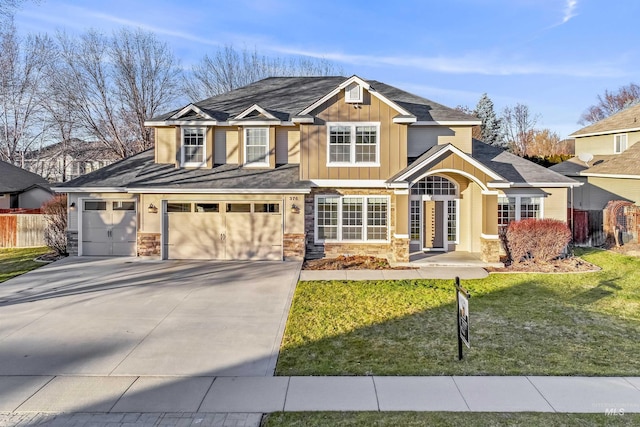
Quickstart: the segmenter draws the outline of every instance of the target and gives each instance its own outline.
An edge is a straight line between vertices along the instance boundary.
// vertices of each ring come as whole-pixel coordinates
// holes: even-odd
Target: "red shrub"
[[[571,239],[571,231],[564,222],[558,220],[548,219],[527,219],[519,221],[511,222],[507,228],[506,235],[508,250],[514,263],[529,259],[535,262],[544,263],[548,262],[561,255],[563,250],[569,243]]]

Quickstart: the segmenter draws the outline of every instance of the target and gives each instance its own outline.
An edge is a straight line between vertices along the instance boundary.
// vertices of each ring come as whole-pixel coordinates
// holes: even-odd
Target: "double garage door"
[[[136,201],[98,200],[83,200],[82,204],[81,245],[81,254],[91,256],[136,256]]]
[[[166,201],[163,209],[164,221],[163,229],[164,243],[164,258],[175,259],[282,260],[283,224],[282,201],[237,201],[217,202]]]

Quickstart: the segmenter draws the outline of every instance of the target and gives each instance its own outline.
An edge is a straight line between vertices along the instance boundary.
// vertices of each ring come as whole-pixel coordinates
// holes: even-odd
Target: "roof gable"
[[[192,103],[186,106],[182,109],[177,112],[170,117],[171,119],[175,119],[192,118],[213,120],[213,118],[196,105]]]

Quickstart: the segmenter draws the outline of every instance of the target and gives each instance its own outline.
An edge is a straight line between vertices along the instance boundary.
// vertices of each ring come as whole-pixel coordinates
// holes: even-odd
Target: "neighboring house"
[[[51,199],[53,194],[49,183],[42,177],[6,162],[0,160],[0,209],[37,209],[41,207],[43,203]]]
[[[622,201],[628,204],[640,205],[640,144],[636,143],[640,141],[640,104],[622,110],[609,117],[574,132],[571,136],[575,138],[575,157],[549,168],[585,184],[574,190],[573,196],[576,222],[576,227],[579,231],[584,227],[589,229],[579,233],[584,235],[583,241],[595,244],[603,243],[607,233],[606,218],[607,214],[603,215],[603,211],[608,206],[617,212],[611,212],[613,216],[619,215],[618,207],[625,204],[608,204],[612,201]],[[580,221],[589,223],[579,225]]]
[[[435,251],[463,251],[477,253],[488,263],[500,260],[499,228],[512,220],[528,217],[555,218],[566,222],[567,189],[580,183],[472,138],[472,127],[479,124],[476,118],[380,82],[353,77],[323,77],[270,78],[151,119],[145,125],[155,128],[156,147],[57,187],[56,191],[70,193],[69,250],[82,255],[159,255],[163,258],[250,259],[299,259],[306,257],[331,257],[343,254],[365,254],[386,257],[392,261],[407,262],[412,252]]]
[[[51,182],[65,182],[113,163],[119,158],[110,150],[99,142],[86,142],[78,139],[74,139],[65,144],[60,142],[27,153],[25,157],[25,169],[38,174],[42,176]]]

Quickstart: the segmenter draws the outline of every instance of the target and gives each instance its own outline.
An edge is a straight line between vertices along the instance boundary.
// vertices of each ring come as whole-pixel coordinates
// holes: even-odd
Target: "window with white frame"
[[[624,152],[627,148],[627,134],[622,134],[618,135],[614,135],[614,153],[620,153]]]
[[[205,140],[206,128],[200,128],[184,127],[182,130],[182,154],[181,158],[182,162],[182,166],[203,166],[205,163]]]
[[[379,166],[379,123],[328,123],[328,160],[327,164],[331,166]]]
[[[511,221],[532,218],[542,218],[542,197],[520,196],[498,196],[498,225],[502,228],[507,226]]]
[[[456,185],[445,177],[435,175],[431,175],[425,177],[413,184],[411,188],[411,194],[416,195],[449,195],[456,196]]]
[[[458,238],[457,231],[457,200],[447,200],[447,240],[450,242],[457,242]]]
[[[373,242],[388,241],[389,229],[388,225],[389,209],[389,198],[385,196],[316,196],[316,213],[315,218],[316,242],[331,241],[369,241]]]
[[[250,128],[244,128],[245,163],[245,165],[256,166],[269,166],[269,128]]]

